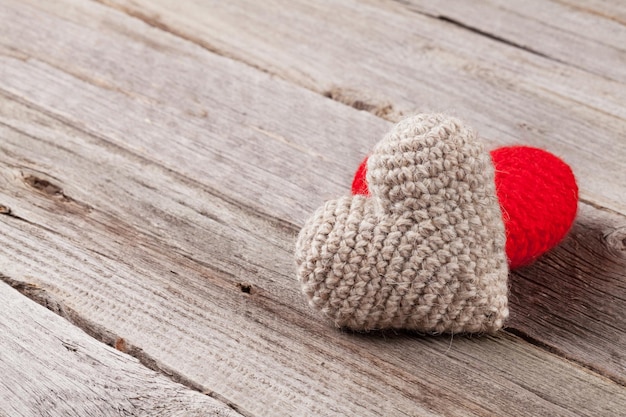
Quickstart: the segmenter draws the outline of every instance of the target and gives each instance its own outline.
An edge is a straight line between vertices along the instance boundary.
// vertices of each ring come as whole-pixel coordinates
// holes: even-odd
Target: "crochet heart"
[[[498,197],[503,215],[507,237],[506,250],[510,268],[514,269],[528,265],[561,242],[570,230],[576,216],[578,199],[578,190],[575,178],[570,167],[556,156],[544,150],[525,146],[511,146],[496,149],[490,152],[495,168],[495,180]],[[353,194],[369,195],[366,178],[367,157],[357,169],[352,185]]]
[[[494,171],[489,154],[484,151],[474,132],[456,119],[442,115],[419,115],[402,121],[376,146],[367,163],[367,180],[371,196],[356,195],[329,201],[315,212],[300,232],[296,245],[297,274],[310,304],[332,320],[338,326],[361,330],[401,328],[430,332],[492,332],[501,328],[508,315],[507,300],[507,263],[505,251],[505,232],[494,183]]]

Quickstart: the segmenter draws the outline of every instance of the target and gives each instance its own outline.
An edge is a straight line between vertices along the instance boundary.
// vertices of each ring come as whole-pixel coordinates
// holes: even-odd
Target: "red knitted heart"
[[[528,265],[560,242],[570,229],[576,215],[578,198],[578,188],[571,168],[559,158],[544,150],[523,146],[502,147],[492,151],[491,155],[495,168],[495,182],[507,235],[506,250],[510,268],[512,269]],[[357,169],[352,185],[352,194],[369,194],[366,178],[367,156]]]

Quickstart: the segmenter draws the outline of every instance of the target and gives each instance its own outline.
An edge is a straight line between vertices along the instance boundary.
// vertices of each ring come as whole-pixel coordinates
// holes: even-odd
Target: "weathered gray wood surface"
[[[353,171],[363,154],[389,128],[389,123],[215,54],[95,3],[69,0],[58,2],[1,2],[0,53],[0,196],[5,215],[0,218],[0,272],[32,298],[57,308],[63,315],[110,345],[124,337],[128,351],[178,380],[233,404],[245,415],[611,415],[626,407],[624,388],[624,283],[623,216],[583,204],[580,221],[566,244],[537,265],[513,276],[513,328],[540,348],[507,333],[494,338],[422,338],[409,334],[360,336],[334,331],[308,310],[293,279],[292,244],[299,225],[322,200],[346,192]],[[613,382],[560,358],[562,354],[607,375]],[[586,187],[608,197],[591,200],[595,206],[624,198]],[[608,155],[610,167],[620,166],[621,147]],[[614,137],[605,136],[607,143],[619,144]],[[549,142],[558,148],[559,137]]]
[[[584,199],[626,214],[626,144],[624,140],[626,113],[626,90],[624,79],[616,80],[568,65],[512,46],[451,23],[416,12],[405,1],[369,0],[321,1],[285,0],[224,2],[151,0],[99,0],[140,18],[149,24],[186,38],[210,50],[242,61],[295,83],[395,119],[399,113],[416,111],[444,111],[458,115],[467,120],[494,144],[522,143],[544,147],[566,158],[575,168]],[[617,48],[611,49],[612,61],[604,49],[593,49],[595,63],[609,69],[619,61],[624,68],[626,52]],[[553,37],[550,41],[581,55],[588,51],[562,37]],[[617,41],[622,49],[625,42],[617,33]],[[486,21],[498,16],[483,15]],[[580,31],[580,27],[573,25],[571,31]],[[596,15],[598,26],[604,22]],[[443,9],[449,3],[438,2]]]
[[[578,219],[569,235],[563,243],[532,266],[513,272],[510,277],[511,318],[508,325],[510,331],[527,337],[531,340],[559,354],[582,363],[611,378],[626,384],[626,219],[622,216],[583,204],[579,208]]]
[[[66,62],[73,62],[66,71],[95,84],[102,83],[134,97],[142,96],[153,101],[140,120],[140,125],[128,118],[117,126],[116,136],[138,149],[159,146],[155,141],[164,127],[146,123],[156,102],[161,108],[182,103],[183,109],[174,108],[172,119],[194,115],[193,122],[216,134],[214,141],[224,144],[217,155],[213,149],[199,150],[205,161],[211,161],[211,169],[187,164],[184,169],[206,184],[206,177],[220,176],[211,182],[213,188],[227,193],[227,197],[298,226],[323,199],[345,192],[354,168],[371,143],[375,142],[389,126],[363,114],[343,122],[328,114],[340,111],[339,107],[299,91],[304,98],[292,105],[287,104],[283,96],[292,95],[295,90],[278,82],[283,90],[278,91],[274,83],[255,89],[221,80],[217,71],[208,81],[204,74],[209,64],[200,59],[167,63],[172,47],[165,51],[152,40],[149,46],[157,49],[151,60],[159,59],[159,72],[146,65],[139,73],[125,72],[125,76],[110,76],[118,73],[125,54],[141,51],[142,42],[126,43],[124,47],[99,57],[98,66],[91,62],[90,51],[99,29],[86,29],[90,36],[72,31],[71,36],[85,41],[75,41],[71,48],[49,53],[49,46],[37,44],[36,29],[21,34],[20,50],[54,66],[64,66]],[[563,309],[563,297],[547,297],[548,305],[539,310],[552,312],[547,317],[532,314],[537,300],[526,287],[537,288],[531,277],[553,275],[545,261],[521,274],[513,291],[519,295],[527,294],[517,305],[511,325],[523,334],[528,334],[572,358],[598,369],[607,370],[611,378],[623,380],[626,373],[625,345],[623,270],[626,262],[618,240],[608,241],[598,238],[587,259],[566,255],[577,252],[576,247],[596,235],[618,233],[625,222],[622,217],[600,212],[583,206],[579,223],[586,232],[552,255],[560,265],[566,264],[584,278],[546,288],[554,295],[572,286],[582,289],[594,303],[567,304],[571,308]],[[173,167],[183,165],[185,144],[179,149],[176,143],[168,143],[155,157]],[[215,110],[212,106],[240,107],[246,102],[245,116],[211,117]],[[314,121],[301,132],[283,121],[301,123],[294,118],[292,108],[307,110],[306,117]],[[216,103],[210,81],[219,86],[226,83],[239,90],[229,90],[228,102]],[[200,133],[178,120],[177,133],[201,142]],[[623,162],[618,140],[607,138],[619,146],[605,157],[613,157],[612,166],[622,166]],[[599,271],[589,269],[597,253],[607,261]],[[563,331],[563,323],[579,323],[581,333]],[[179,84],[177,89],[161,87],[167,74]],[[110,111],[97,122],[103,126],[120,115]],[[73,111],[53,97],[48,105]],[[85,121],[92,118],[93,110],[79,108]],[[263,146],[263,140],[288,142],[279,146]],[[615,173],[594,168],[592,172],[604,177]],[[257,186],[255,179],[264,177],[270,185]],[[584,325],[580,325],[580,308],[586,310]],[[131,101],[124,101],[125,109],[138,106]],[[244,145],[240,139],[222,138],[224,133],[235,138],[247,138]],[[148,73],[159,79],[149,82],[144,77]],[[67,87],[61,86],[57,96],[63,96]],[[88,95],[75,103],[81,106],[81,100],[94,101]],[[320,113],[317,102],[329,107]],[[233,121],[240,132],[233,136]],[[587,137],[567,138],[587,142]],[[302,195],[317,196],[302,200]],[[605,332],[607,325],[615,331]],[[222,155],[233,155],[225,161]],[[624,184],[610,182],[619,188]],[[606,291],[607,285],[617,291]],[[61,9],[60,13],[67,17],[67,12]],[[284,178],[287,171],[292,178]],[[120,31],[119,23],[114,29]],[[228,69],[227,73],[239,71]]]
[[[178,5],[165,0],[149,1],[104,0],[108,3],[147,22],[226,56],[238,59],[295,83],[388,118],[398,118],[398,109],[432,109],[452,111],[469,119],[494,145],[518,142],[542,146],[564,157],[574,167],[580,183],[583,202],[626,213],[626,99],[626,80],[613,67],[626,61],[626,27],[600,13],[591,13],[556,2],[504,2],[513,11],[467,2],[463,8],[447,2],[423,2],[438,13],[450,9],[452,17],[489,22],[496,38],[512,37],[511,44],[526,42],[505,31],[528,29],[528,36],[542,39],[540,55],[415,12],[413,3],[374,0],[363,2],[243,1],[234,3],[193,1]],[[510,327],[616,379],[626,382],[626,271],[626,257],[619,239],[607,241],[602,236],[623,234],[624,217],[582,205],[576,236],[544,262],[513,276],[516,309]],[[544,32],[530,30],[552,16],[558,16],[557,28],[543,24]],[[577,69],[572,61],[576,55],[584,56],[584,62],[593,62],[593,67]],[[587,240],[595,242],[585,258],[577,257],[579,245],[588,246]],[[389,97],[393,103],[368,103],[368,95]],[[359,160],[348,158],[347,172],[333,178],[347,178]],[[536,282],[556,274],[550,286],[538,287]],[[569,56],[550,56],[557,48],[566,49]],[[544,302],[534,295],[539,288],[545,288]],[[358,135],[351,135],[357,147],[365,141]],[[580,31],[579,19],[594,30]],[[606,260],[594,271],[595,257]],[[555,262],[562,267],[556,271],[548,263]],[[569,323],[582,332],[569,332]]]
[[[81,131],[39,111],[5,99],[1,131],[6,168],[2,170],[5,206],[12,209],[0,222],[0,258],[6,261],[5,280],[23,287],[24,293],[57,311],[110,345],[123,337],[127,348],[152,366],[194,387],[231,403],[244,415],[505,415],[610,415],[626,405],[626,394],[623,387],[505,333],[496,338],[422,338],[411,334],[355,335],[335,331],[309,311],[299,295],[291,273],[291,256],[294,228],[203,190],[198,182],[114,145],[109,140]],[[176,143],[182,139],[165,130],[161,142]],[[187,153],[188,161],[207,162]]]
[[[626,51],[626,9],[622,1],[603,2],[593,2],[588,0],[558,1],[535,0],[519,1],[495,0],[497,1],[475,0],[470,2],[459,0],[433,1],[422,0],[402,0],[404,10],[417,11],[480,33],[485,36],[494,38],[517,48],[521,48],[533,53],[606,78],[625,83],[626,77],[625,55]]]
[[[209,416],[234,417],[240,415],[218,401],[173,382],[165,376],[148,369],[137,360],[97,341],[56,314],[28,299],[4,283],[0,283],[0,368],[2,375],[0,379],[0,415],[13,417],[50,416],[168,416]]]

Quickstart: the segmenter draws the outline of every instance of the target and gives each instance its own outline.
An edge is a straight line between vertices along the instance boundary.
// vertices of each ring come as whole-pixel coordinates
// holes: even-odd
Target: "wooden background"
[[[0,0],[0,280],[0,416],[136,415],[141,416],[624,416],[626,401],[626,3],[616,0],[433,1],[419,0],[217,1],[129,0]],[[405,332],[357,334],[334,329],[307,307],[294,276],[293,245],[302,222],[325,200],[348,193],[352,174],[365,154],[403,113],[444,110],[475,126],[489,146],[520,143],[543,147],[564,158],[574,169],[582,192],[578,219],[566,242],[534,265],[511,274],[511,319],[506,330],[493,337],[427,337]]]

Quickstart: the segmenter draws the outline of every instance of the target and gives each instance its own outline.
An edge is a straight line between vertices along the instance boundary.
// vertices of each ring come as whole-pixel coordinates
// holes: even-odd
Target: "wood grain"
[[[557,0],[561,3],[566,4],[571,7],[582,11],[583,12],[588,13],[612,20],[622,24],[626,26],[626,4],[622,2],[618,2],[610,0]]]
[[[417,11],[496,39],[517,48],[521,48],[530,52],[621,83],[626,83],[626,69],[624,65],[626,53],[626,21],[619,21],[619,2],[614,2],[602,12],[599,4],[593,5],[588,0],[562,1],[530,0],[525,2],[500,0],[492,1],[483,0],[468,2],[457,0],[438,2],[420,0],[402,0],[407,10]]]
[[[333,330],[306,307],[293,278],[292,244],[299,225],[323,199],[346,192],[353,169],[371,144],[389,127],[389,123],[230,60],[94,3],[69,0],[51,3],[4,2],[0,41],[0,159],[0,206],[0,263],[5,279],[111,345],[123,337],[127,348],[147,364],[235,406],[244,415],[611,415],[626,406],[625,388],[508,333],[491,338],[424,338],[411,334],[356,335]],[[602,330],[603,320],[620,324],[624,254],[619,249],[619,214],[606,220],[604,212],[584,205],[572,248],[583,245],[590,236],[612,231],[604,246],[592,246],[612,267],[599,272],[600,279],[583,288],[606,302],[588,307],[588,328]],[[604,370],[617,383],[623,375],[623,355],[610,361],[594,352],[583,357],[578,352],[589,346],[582,328],[579,333],[560,333],[553,343],[584,365]],[[539,303],[516,304],[533,328],[516,318],[530,338],[547,339],[544,335],[571,318],[555,299],[546,316]],[[591,340],[599,348],[623,343],[623,328],[615,344],[615,334]],[[614,294],[599,294],[605,288],[617,289]],[[581,346],[562,343],[568,336]],[[598,224],[586,220],[588,211]]]
[[[205,395],[173,382],[164,376],[146,368],[135,359],[97,341],[56,314],[28,299],[4,283],[0,283],[0,343],[2,347],[0,354],[0,367],[2,371],[0,382],[0,414],[13,417],[48,416],[160,416],[205,416],[234,417],[239,415],[225,405]]]
[[[71,48],[54,50],[43,41],[36,42],[36,29],[30,33],[21,28],[22,50],[34,54],[30,64],[18,59],[5,66],[4,88],[17,88],[16,93],[84,130],[98,136],[105,132],[110,144],[128,150],[143,160],[152,161],[200,184],[211,193],[284,225],[293,232],[322,201],[345,192],[353,170],[366,150],[389,128],[389,124],[362,112],[355,112],[333,102],[251,70],[230,60],[221,58],[160,32],[103,14],[100,25],[110,29],[111,42],[116,45],[94,59],[90,53],[93,43],[102,37],[97,29],[81,26],[81,15],[75,10],[74,15],[63,12],[65,19],[72,19],[77,23],[61,25],[44,13],[38,18],[49,25],[61,27],[74,40]],[[604,315],[599,314],[605,305],[611,306],[610,321],[622,324],[623,290],[607,294],[599,284],[588,287],[590,299],[598,300],[587,314],[596,325],[584,324],[578,333],[562,332],[563,323],[579,315],[576,306],[571,310],[558,308],[562,298],[555,297],[548,317],[530,314],[526,319],[512,322],[518,332],[543,340],[556,350],[597,369],[608,370],[612,378],[623,381],[626,370],[623,354],[608,354],[624,351],[624,325],[616,327],[617,336],[612,333],[602,333],[603,344],[593,332],[604,327]],[[589,237],[581,233],[573,249],[555,253],[574,265],[593,264],[598,252],[617,267],[598,271],[586,270],[586,274],[600,274],[614,286],[623,280],[624,253],[597,239],[596,250],[577,263],[568,254]],[[619,229],[624,219],[584,208],[579,225],[592,224],[587,229],[592,236]],[[520,295],[536,280],[559,273],[548,265],[541,263],[518,279]],[[137,56],[140,62],[150,62],[138,71],[127,71],[123,63],[127,52]],[[533,303],[519,302],[520,317],[533,309]],[[208,250],[194,242],[188,253]],[[58,69],[41,62],[71,63]],[[191,232],[178,238],[185,242],[194,241]],[[229,86],[228,94],[215,95],[224,84]],[[257,255],[252,248],[245,257],[253,262]],[[66,91],[74,91],[72,102],[65,101]],[[66,185],[75,188],[74,179],[69,178]],[[176,60],[169,59],[172,51],[178,51]],[[6,18],[23,27],[18,18]],[[22,122],[20,129],[27,129],[30,122]],[[237,218],[229,215],[228,222],[236,222]],[[293,108],[303,117],[293,117]],[[598,218],[607,222],[602,228]],[[238,264],[230,259],[226,265]],[[130,109],[120,114],[119,108]],[[229,258],[221,253],[220,260]],[[155,64],[160,70],[150,70]],[[586,337],[589,330],[595,336]]]
[[[529,338],[554,352],[584,364],[590,364],[602,374],[626,383],[626,317],[624,313],[626,309],[626,219],[620,215],[583,204],[579,208],[578,219],[569,235],[561,245],[533,265],[513,272],[510,277],[511,299],[513,304],[509,330]]]
[[[188,1],[180,4],[165,0],[101,0],[152,25],[187,39],[209,50],[241,61],[322,94],[346,99],[347,103],[394,119],[404,113],[418,111],[444,111],[466,119],[494,144],[522,143],[545,148],[565,158],[575,169],[585,199],[626,215],[626,142],[618,140],[626,131],[626,89],[622,75],[616,80],[538,55],[449,22],[412,11],[402,2],[371,0],[367,2],[326,0],[317,2],[283,0],[224,2]],[[605,67],[604,74],[619,61],[618,71],[623,71],[626,54],[622,49],[596,47],[588,60]],[[541,42],[572,50],[570,38],[543,31]],[[484,19],[498,19],[495,7]],[[445,8],[448,2],[437,2]]]
[[[150,366],[235,406],[242,415],[477,415],[558,415],[610,416],[626,405],[626,391],[620,386],[511,335],[477,338],[430,338],[408,333],[360,335],[336,331],[306,307],[292,276],[292,249],[295,229],[211,194],[200,184],[73,127],[6,99],[2,110],[3,166],[1,173],[3,205],[11,210],[0,219],[0,259],[5,280],[112,346],[122,337],[127,348]]]

